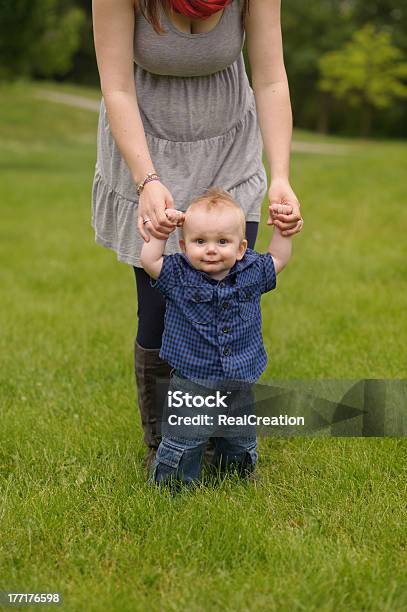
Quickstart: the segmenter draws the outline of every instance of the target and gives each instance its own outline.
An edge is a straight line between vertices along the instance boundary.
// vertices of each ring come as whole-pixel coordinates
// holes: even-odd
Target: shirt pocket
[[[194,323],[203,324],[208,324],[214,319],[214,293],[213,289],[209,287],[195,286],[184,286],[184,311],[187,318]]]
[[[239,313],[240,317],[244,320],[249,320],[253,318],[258,314],[259,310],[259,288],[258,284],[251,284],[238,288],[238,299]]]

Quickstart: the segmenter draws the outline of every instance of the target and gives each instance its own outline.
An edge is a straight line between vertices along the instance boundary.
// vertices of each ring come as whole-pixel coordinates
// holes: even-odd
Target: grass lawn
[[[301,438],[262,440],[258,483],[244,484],[231,477],[175,498],[146,486],[141,460],[144,453],[132,372],[132,345],[136,330],[136,296],[132,268],[118,263],[112,253],[94,244],[90,221],[90,196],[95,158],[97,113],[38,100],[31,85],[1,86],[0,147],[1,362],[0,499],[0,589],[16,592],[62,591],[65,611],[194,610],[405,610],[407,606],[406,561],[406,482],[407,446],[404,439]],[[292,182],[303,204],[305,231],[295,240],[293,260],[278,281],[279,290],[263,297],[265,345],[272,358],[262,379],[406,378],[406,238],[405,175],[407,148],[403,143],[342,141],[353,149],[347,156],[293,153]],[[256,248],[266,248],[269,228],[263,223]]]

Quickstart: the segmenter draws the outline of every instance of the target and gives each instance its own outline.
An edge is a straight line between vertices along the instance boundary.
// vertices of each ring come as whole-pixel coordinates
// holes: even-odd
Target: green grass
[[[132,268],[117,263],[113,254],[95,245],[90,224],[90,193],[95,157],[96,113],[37,100],[30,85],[0,88],[2,104],[0,131],[1,270],[2,300],[1,307],[0,554],[0,589],[16,591],[62,591],[65,610],[338,610],[405,610],[407,606],[405,563],[407,540],[405,515],[407,446],[404,439],[277,439],[262,441],[258,483],[244,484],[229,477],[175,498],[147,486],[141,464],[144,450],[134,396],[132,344],[136,329],[136,299]],[[305,221],[304,232],[295,240],[293,260],[278,281],[279,290],[263,298],[265,344],[273,359],[262,378],[406,378],[406,209],[404,205],[404,179],[407,149],[402,143],[361,143],[347,156],[293,154],[292,183],[301,198]],[[265,249],[270,233],[263,223],[257,247]]]
[[[56,83],[52,81],[43,80],[45,81],[35,81],[35,89],[38,91],[43,90],[50,91],[48,90],[57,91],[63,93],[76,95],[83,96],[96,100],[100,100],[101,93],[99,88],[91,87],[87,87],[83,85],[79,85],[72,83]],[[21,85],[25,86],[24,81]]]

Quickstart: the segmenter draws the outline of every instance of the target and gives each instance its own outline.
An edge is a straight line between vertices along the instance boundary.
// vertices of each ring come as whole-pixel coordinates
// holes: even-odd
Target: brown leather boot
[[[154,459],[154,452],[158,447],[161,441],[160,428],[160,421],[162,412],[162,408],[168,387],[164,384],[156,385],[157,379],[169,379],[170,373],[172,369],[170,365],[159,357],[159,349],[146,349],[142,347],[135,340],[134,349],[134,357],[135,375],[137,388],[138,402],[144,434],[144,441],[148,448],[144,461],[145,467],[149,467]]]

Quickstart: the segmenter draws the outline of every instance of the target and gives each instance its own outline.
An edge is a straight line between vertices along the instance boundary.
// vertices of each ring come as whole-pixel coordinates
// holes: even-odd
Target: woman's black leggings
[[[161,292],[150,285],[150,278],[143,268],[134,267],[137,288],[138,304],[138,319],[137,342],[141,347],[149,349],[156,349],[161,347],[164,325],[165,299]],[[248,242],[248,247],[254,249],[258,231],[258,222],[246,222],[246,238]]]

